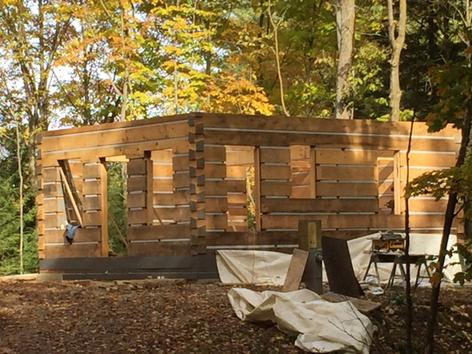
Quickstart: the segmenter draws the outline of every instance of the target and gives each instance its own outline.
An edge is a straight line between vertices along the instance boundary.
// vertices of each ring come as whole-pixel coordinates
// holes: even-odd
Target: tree
[[[12,69],[9,73],[14,76],[10,77],[10,81],[22,85],[23,98],[28,118],[28,126],[30,134],[30,144],[33,144],[35,132],[47,129],[51,116],[51,110],[50,103],[52,98],[51,83],[52,69],[57,59],[57,54],[69,33],[71,22],[71,8],[61,1],[49,0],[41,0],[26,2],[19,0],[0,2],[0,51],[4,57],[4,64]]]
[[[275,57],[276,66],[277,74],[279,84],[281,107],[282,105],[282,110],[285,116],[289,116],[290,115],[287,109],[285,104],[284,87],[282,72],[280,61],[279,36],[279,28],[284,19],[275,20],[276,14],[272,12],[271,4],[270,0],[269,0],[268,5],[267,12],[269,19],[270,23],[272,27],[274,43],[274,47],[271,47]]]
[[[400,56],[405,42],[407,19],[407,4],[406,0],[399,0],[399,18],[397,22],[394,19],[394,9],[393,0],[387,0],[388,20],[388,30],[390,43],[392,51],[390,61],[391,68],[390,79],[390,120],[395,121],[400,121],[400,106],[402,94],[400,83]]]
[[[352,118],[353,114],[349,112],[348,102],[347,102],[349,91],[349,75],[352,65],[355,19],[355,0],[337,0],[336,11],[336,24],[337,34],[338,56],[337,69],[336,92],[335,118],[347,119]]]
[[[438,100],[433,110],[427,117],[431,129],[436,131],[442,129],[447,123],[451,123],[461,130],[462,138],[455,167],[445,170],[428,173],[412,181],[410,193],[418,194],[429,193],[440,199],[444,194],[448,196],[443,230],[438,258],[435,264],[435,271],[432,278],[432,286],[430,312],[425,343],[425,353],[434,353],[434,336],[439,308],[439,298],[443,273],[449,251],[447,245],[455,217],[458,215],[457,206],[470,198],[470,190],[468,186],[470,170],[466,170],[470,158],[472,113],[472,65],[471,54],[472,7],[469,2],[462,3],[451,0],[440,4],[446,12],[452,10],[453,31],[454,36],[450,37],[461,49],[461,54],[456,60],[439,65],[432,68],[434,82],[437,87]]]

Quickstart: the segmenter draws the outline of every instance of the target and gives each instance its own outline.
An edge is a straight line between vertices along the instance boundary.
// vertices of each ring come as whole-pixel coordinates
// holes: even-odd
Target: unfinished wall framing
[[[128,256],[141,256],[207,254],[218,248],[235,247],[253,247],[288,248],[296,246],[299,220],[321,220],[324,233],[346,238],[386,229],[402,230],[404,226],[404,191],[409,123],[359,120],[328,120],[300,118],[264,117],[198,113],[130,122],[124,122],[46,132],[39,139],[38,179],[40,187],[38,195],[38,226],[40,259],[76,257],[106,257],[108,253],[106,158],[123,155],[127,160]],[[410,177],[415,177],[426,171],[453,166],[460,141],[459,131],[449,127],[438,133],[428,133],[425,123],[416,123],[413,134]],[[442,228],[445,200],[435,201],[430,195],[411,199],[411,225],[414,232],[438,232]],[[67,223],[77,223],[77,212],[83,221],[71,245],[64,241],[64,228]],[[65,179],[71,187],[80,212],[71,211],[70,196],[64,186]],[[63,177],[63,161],[69,165],[69,176]],[[455,232],[461,232],[460,225],[456,225]]]

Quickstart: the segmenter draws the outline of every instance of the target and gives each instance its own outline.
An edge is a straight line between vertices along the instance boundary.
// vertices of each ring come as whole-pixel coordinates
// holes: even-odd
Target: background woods
[[[470,217],[470,141],[472,74],[471,60],[472,6],[470,0],[313,0],[299,1],[277,0],[108,0],[0,0],[0,224],[0,274],[35,271],[37,267],[35,221],[35,138],[39,132],[63,126],[80,126],[197,111],[294,116],[330,118],[428,121],[432,130],[440,130],[449,122],[462,130],[463,141],[457,166],[451,169],[431,173],[413,180],[409,190],[412,196],[426,193],[449,198],[443,243],[447,245],[448,227],[460,208],[464,208],[466,219]],[[123,215],[118,206],[123,204],[123,176],[119,165],[110,166],[110,205],[117,206],[110,232],[115,253],[125,253],[127,243],[122,241]],[[442,269],[447,250],[443,249],[437,262],[432,304],[437,304]],[[459,281],[471,280],[472,271],[469,263],[468,270],[458,276]],[[428,333],[432,337],[435,320],[434,310]]]

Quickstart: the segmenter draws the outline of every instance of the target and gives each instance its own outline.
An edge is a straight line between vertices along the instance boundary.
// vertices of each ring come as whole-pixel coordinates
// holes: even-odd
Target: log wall
[[[291,247],[296,246],[299,220],[321,220],[325,234],[352,237],[385,229],[402,230],[404,225],[404,204],[403,193],[406,182],[406,153],[410,123],[385,123],[361,120],[329,120],[298,118],[276,118],[211,114],[190,114],[149,120],[70,129],[44,133],[39,141],[38,178],[40,188],[37,197],[39,246],[40,258],[108,256],[106,160],[121,154],[127,159],[128,255],[178,255],[199,254],[219,247]],[[423,123],[415,123],[410,161],[411,179],[429,170],[445,168],[454,165],[460,137],[459,132],[449,127],[432,135]],[[441,230],[445,200],[436,201],[430,196],[421,196],[410,200],[412,232],[437,232]],[[79,195],[84,228],[79,229],[72,246],[64,242],[64,225],[75,217],[63,190],[58,160],[68,160],[75,190]],[[453,231],[461,232],[459,223]]]

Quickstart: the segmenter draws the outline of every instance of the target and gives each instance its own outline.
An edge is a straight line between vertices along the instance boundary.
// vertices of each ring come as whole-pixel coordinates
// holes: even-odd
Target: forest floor
[[[234,315],[226,295],[230,287],[215,283],[149,280],[129,282],[48,282],[16,281],[0,282],[0,354],[25,353],[149,353],[301,353],[293,344],[294,339],[279,331],[273,325],[246,323],[241,321]],[[442,291],[437,353],[468,353],[472,345],[472,287],[449,287]],[[399,353],[404,333],[404,301],[400,287],[372,299],[383,304],[382,308],[369,316],[378,328],[370,353]],[[430,289],[418,289],[415,293],[416,307],[414,329],[414,338],[418,346],[422,343],[427,315]]]

